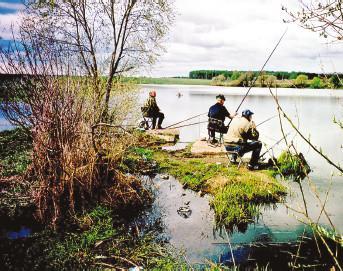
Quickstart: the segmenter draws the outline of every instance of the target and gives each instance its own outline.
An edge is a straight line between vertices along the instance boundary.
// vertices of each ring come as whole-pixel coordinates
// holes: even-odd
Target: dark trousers
[[[239,156],[243,156],[244,154],[249,152],[252,151],[252,155],[249,164],[254,165],[258,164],[258,161],[262,147],[262,143],[259,141],[252,141],[245,143],[241,144],[236,147],[235,147],[239,155]]]
[[[158,118],[157,128],[161,128],[162,123],[164,119],[164,114],[161,112],[157,112],[151,115],[152,121],[152,127],[154,130],[156,126],[156,122]]]

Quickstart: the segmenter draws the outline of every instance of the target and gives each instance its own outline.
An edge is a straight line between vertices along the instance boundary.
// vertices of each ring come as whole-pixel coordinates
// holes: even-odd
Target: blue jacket
[[[213,118],[224,121],[225,119],[225,117],[230,117],[230,114],[224,105],[219,104],[221,103],[216,103],[216,104],[212,106],[209,108],[208,117]]]

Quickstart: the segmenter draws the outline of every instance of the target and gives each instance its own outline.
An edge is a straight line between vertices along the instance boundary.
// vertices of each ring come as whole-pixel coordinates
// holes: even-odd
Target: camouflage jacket
[[[158,106],[157,105],[155,97],[151,97],[151,95],[146,101],[143,107],[141,108],[142,110],[143,115],[147,117],[159,112],[160,110]]]

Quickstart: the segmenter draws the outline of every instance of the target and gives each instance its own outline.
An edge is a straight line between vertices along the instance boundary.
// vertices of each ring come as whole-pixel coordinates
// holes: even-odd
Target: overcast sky
[[[320,37],[318,33],[313,33],[296,25],[286,24],[281,20],[287,16],[281,9],[282,4],[292,7],[298,6],[298,2],[294,0],[210,0],[175,0],[178,15],[174,25],[171,29],[170,37],[166,45],[167,53],[162,57],[157,65],[151,70],[150,74],[156,76],[188,75],[189,70],[203,69],[254,70],[259,70],[284,31],[288,27],[287,33],[279,47],[265,69],[274,70],[320,72],[324,70],[328,72],[343,72],[343,43],[326,45],[326,40]]]
[[[199,69],[255,70],[259,70],[280,37],[288,26],[288,32],[267,66],[265,70],[273,70],[319,72],[343,72],[343,43],[338,44],[326,43],[326,40],[315,33],[305,30],[296,25],[284,24],[282,20],[286,15],[281,9],[282,4],[292,8],[297,6],[298,0],[175,0],[177,14],[174,25],[171,27],[167,42],[165,43],[166,53],[162,55],[157,64],[149,71],[142,71],[140,75],[155,76],[187,76],[189,71]],[[19,0],[0,1],[0,16],[1,38],[6,39],[10,38],[10,34],[2,29],[15,21],[20,4]]]

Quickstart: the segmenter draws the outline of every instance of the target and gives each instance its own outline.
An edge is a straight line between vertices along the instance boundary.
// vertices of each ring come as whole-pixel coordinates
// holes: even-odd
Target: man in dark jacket
[[[150,91],[149,93],[149,97],[142,108],[143,116],[152,118],[152,129],[155,129],[157,120],[158,118],[157,129],[162,129],[161,123],[162,124],[164,118],[164,114],[162,113],[157,105],[156,100],[156,92],[154,91]]]
[[[236,114],[231,115],[228,111],[224,105],[225,99],[224,95],[220,94],[216,96],[217,102],[217,103],[210,107],[209,110],[208,114],[209,120],[208,127],[211,143],[215,143],[219,142],[215,139],[215,132],[225,133],[227,132],[227,128],[224,124],[225,118],[227,117],[231,119],[233,119],[233,118]]]

